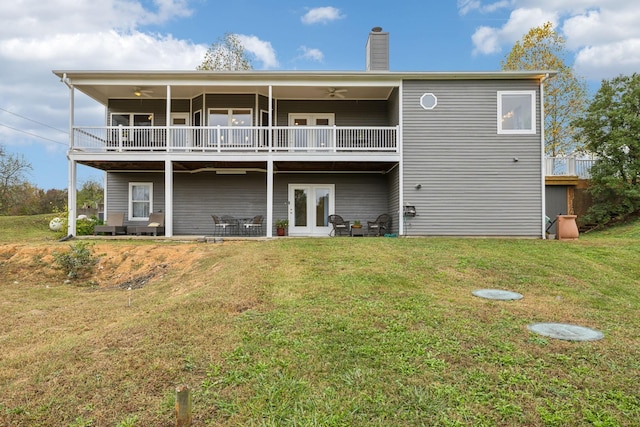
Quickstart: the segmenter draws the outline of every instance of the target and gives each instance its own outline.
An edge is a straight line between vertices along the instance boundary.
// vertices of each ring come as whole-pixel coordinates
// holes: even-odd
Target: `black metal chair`
[[[231,221],[230,221],[226,218],[221,219],[217,216],[212,214],[212,218],[214,222],[214,235],[216,232],[216,230],[220,230],[220,235],[229,235],[231,231],[231,228],[235,226],[235,224]]]
[[[368,235],[373,235],[378,236],[383,235],[389,231],[391,227],[391,219],[390,215],[386,214],[382,214],[378,216],[376,220],[372,221],[367,221]]]
[[[335,235],[333,236],[343,235],[343,234],[348,236],[350,233],[350,225],[349,221],[345,221],[342,217],[338,215],[333,214],[328,216],[328,222],[332,224],[333,227],[329,235]]]
[[[243,224],[246,233],[249,235],[257,234],[262,235],[262,230],[263,216],[261,215],[257,215],[252,218],[251,221]]]

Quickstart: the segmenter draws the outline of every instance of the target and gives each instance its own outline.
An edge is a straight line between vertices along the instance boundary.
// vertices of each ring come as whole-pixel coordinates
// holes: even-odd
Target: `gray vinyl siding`
[[[403,218],[400,217],[399,196],[399,181],[400,177],[399,168],[397,166],[386,175],[387,181],[388,202],[387,213],[392,216],[391,232],[395,233],[399,233],[399,221]]]
[[[261,110],[268,111],[269,107],[269,102],[268,97],[267,97],[260,95],[258,98],[259,111],[257,113],[258,115],[256,116],[258,119],[257,123],[260,124],[259,115]],[[263,124],[266,126],[267,124],[268,123]]]
[[[164,173],[107,173],[107,212],[125,212],[125,225],[141,225],[145,221],[128,221],[129,182],[149,182],[153,184],[153,201],[152,212],[165,212],[165,198]]]
[[[275,176],[274,183],[274,221],[281,218],[287,218],[288,212],[288,184],[335,184],[335,213],[341,216],[348,221],[360,220],[365,226],[367,220],[373,220],[382,213],[387,213],[388,205],[388,181],[386,175],[376,174],[280,174]]]
[[[287,101],[279,101],[277,111],[277,126],[288,126],[288,118],[290,113],[335,113],[335,126],[389,126],[389,120],[388,105],[386,101],[361,101],[339,100],[315,101],[304,101],[291,100]]]
[[[173,231],[175,235],[213,235],[212,214],[233,216],[239,218],[248,218],[257,215],[267,216],[266,173],[250,172],[245,175],[219,175],[209,172],[195,174],[181,173],[174,173],[174,226]],[[335,195],[336,213],[351,221],[358,220],[364,222],[375,219],[380,213],[387,213],[390,205],[388,196],[389,180],[386,175],[375,174],[279,174],[274,177],[274,221],[280,218],[288,218],[288,183],[309,184],[335,184]],[[139,225],[139,221],[128,221],[128,194],[129,182],[153,182],[154,212],[164,212],[164,173],[108,173],[107,188],[108,212],[125,212],[125,225]]]
[[[204,95],[200,95],[192,99],[192,112],[191,123],[195,125],[195,112],[200,111],[201,111],[201,121],[199,124],[200,126],[204,126],[204,117],[205,113],[203,110],[204,104],[203,106],[204,99]]]
[[[540,237],[542,215],[540,94],[537,81],[486,81],[482,80],[464,81],[444,81],[405,81],[403,85],[403,129],[404,203],[416,206],[418,216],[409,221],[408,233],[416,235],[484,235]],[[537,131],[535,135],[497,135],[497,94],[498,90],[535,90],[537,101],[536,121]],[[437,108],[425,111],[418,103],[423,93],[434,93],[437,98]]]
[[[388,107],[388,126],[395,126],[400,124],[400,115],[399,92],[399,88],[394,88],[389,98]]]
[[[195,174],[174,174],[174,235],[213,235],[213,225],[212,214],[223,216],[227,215],[239,218],[251,218],[257,215],[261,215],[266,218],[267,213],[266,204],[266,174],[250,172],[245,175],[218,175],[214,173],[206,172]]]

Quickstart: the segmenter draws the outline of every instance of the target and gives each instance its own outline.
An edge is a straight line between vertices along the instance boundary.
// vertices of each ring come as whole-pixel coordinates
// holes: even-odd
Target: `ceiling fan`
[[[345,93],[349,90],[345,89],[333,88],[329,87],[331,88],[327,88],[327,92],[326,96],[330,98],[345,98],[344,92]]]
[[[151,97],[151,95],[153,92],[154,91],[150,89],[146,89],[139,87],[135,87],[133,94],[137,97]]]

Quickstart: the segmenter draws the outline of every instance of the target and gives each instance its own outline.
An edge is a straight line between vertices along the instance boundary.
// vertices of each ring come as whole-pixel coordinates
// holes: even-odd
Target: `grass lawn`
[[[275,239],[261,242],[189,243],[143,243],[147,259],[169,265],[164,274],[135,289],[80,286],[43,267],[43,256],[36,256],[19,270],[9,251],[0,259],[0,278],[0,350],[0,426],[173,426],[175,386],[186,384],[192,388],[194,425],[246,426],[640,426],[640,223],[584,234],[575,242],[497,239],[387,238]],[[571,342],[542,337],[526,330],[533,322],[566,322],[594,328],[606,335],[601,341]],[[25,239],[16,241],[0,231],[0,249],[10,244],[61,251],[69,245],[48,240],[46,231],[25,232]],[[473,297],[471,291],[481,288],[504,288],[525,295],[520,301],[494,301]],[[193,263],[173,262],[168,250],[191,257]],[[0,230],[12,222],[29,220],[0,218]],[[113,251],[123,250],[121,242],[110,242]]]

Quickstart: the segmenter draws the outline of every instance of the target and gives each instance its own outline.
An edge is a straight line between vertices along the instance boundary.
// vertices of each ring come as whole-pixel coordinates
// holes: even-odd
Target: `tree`
[[[541,26],[532,28],[522,39],[515,44],[510,52],[501,63],[503,70],[553,70],[559,72],[556,76],[546,81],[544,89],[545,129],[545,151],[547,155],[554,156],[569,154],[574,151],[581,151],[583,145],[573,138],[574,130],[570,122],[582,114],[587,103],[587,93],[586,84],[583,79],[577,77],[570,66],[566,62],[565,39],[555,32],[551,23],[547,22]]]
[[[583,117],[575,120],[573,124],[577,130],[577,137],[587,142],[585,147],[599,158],[591,169],[591,184],[589,190],[593,198],[593,205],[588,213],[588,220],[602,225],[615,218],[623,218],[640,210],[640,73],[629,76],[619,76],[609,81],[603,80],[602,84]]]
[[[31,164],[25,160],[22,155],[7,153],[4,147],[0,145],[0,214],[6,215],[16,203],[16,197],[19,192],[20,186],[26,182],[24,176],[27,171],[32,169]]]
[[[89,179],[83,183],[81,188],[77,194],[77,205],[84,208],[98,208],[100,203],[102,203],[104,198],[104,191],[102,185],[97,181]]]
[[[195,69],[200,70],[209,70],[234,71],[249,70],[253,69],[250,59],[247,56],[244,47],[236,34],[225,33],[224,37],[218,38],[218,40],[210,46],[206,53],[203,62]]]

